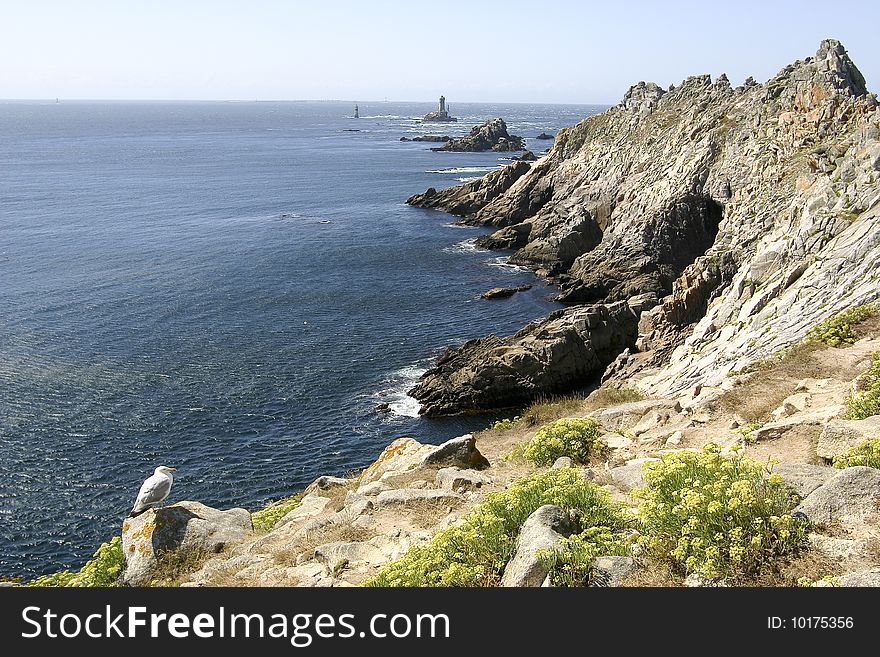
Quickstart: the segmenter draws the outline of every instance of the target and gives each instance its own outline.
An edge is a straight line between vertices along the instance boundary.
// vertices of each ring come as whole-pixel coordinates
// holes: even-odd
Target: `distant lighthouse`
[[[423,122],[452,122],[457,121],[457,119],[449,115],[449,111],[445,97],[441,95],[439,99],[438,110],[428,114],[423,118]]]
[[[356,119],[359,118],[359,111],[358,106],[356,103],[354,110],[354,117],[352,117]]]
[[[439,111],[438,113],[442,116],[448,115],[447,114],[447,113],[445,101],[446,101],[445,97],[441,95],[439,99]]]

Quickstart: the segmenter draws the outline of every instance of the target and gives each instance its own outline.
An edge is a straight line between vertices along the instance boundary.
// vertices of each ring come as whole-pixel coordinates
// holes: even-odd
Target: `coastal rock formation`
[[[426,135],[422,136],[417,136],[412,138],[404,137],[406,136],[400,138],[400,141],[425,142],[449,142],[451,139],[451,137],[447,135],[439,136],[441,135]]]
[[[515,287],[501,287],[493,288],[481,294],[481,298],[491,300],[508,298],[521,291],[525,291],[531,289],[532,285],[522,285]]]
[[[434,149],[440,151],[469,152],[479,152],[490,151],[501,152],[525,150],[525,142],[521,137],[509,134],[505,122],[501,117],[488,120],[479,126],[474,126],[468,135],[458,139],[454,139],[448,142],[442,147]]]
[[[546,133],[547,132],[543,132],[536,136],[536,139],[543,140],[550,140],[555,139],[555,135],[551,135]]]
[[[585,385],[626,346],[633,344],[636,336],[638,306],[633,307],[624,301],[613,304],[575,307],[554,312],[541,322],[526,327],[513,336],[502,338],[492,336],[467,342],[460,347],[449,349],[408,394],[422,402],[421,413],[427,415],[455,414],[509,407],[525,403],[540,395],[548,395]]]
[[[431,209],[440,209],[451,214],[463,217],[467,217],[490,201],[503,193],[512,186],[514,182],[531,169],[528,162],[513,162],[474,181],[458,186],[439,191],[431,187],[422,194],[416,194],[408,199],[407,203],[417,207]]]
[[[410,199],[411,204],[455,212],[465,222],[499,229],[478,241],[481,247],[516,249],[510,261],[554,277],[561,287],[560,300],[568,303],[607,304],[643,294],[655,297],[640,316],[637,342],[610,367],[605,381],[611,385],[636,386],[651,396],[674,395],[700,384],[719,386],[727,375],[799,341],[811,327],[836,312],[880,298],[880,111],[860,72],[839,42],[826,39],[814,56],[787,66],[763,85],[750,79],[734,89],[726,77],[693,76],[669,90],[645,81],[632,87],[619,105],[559,132],[549,154],[518,176],[479,182]]]
[[[242,541],[253,529],[250,513],[244,509],[218,510],[197,502],[185,501],[164,508],[150,509],[136,517],[125,519],[122,531],[122,546],[125,559],[124,582],[131,587],[149,585],[160,571],[164,560],[175,559],[175,555],[185,555],[185,559],[194,560],[200,556],[219,552],[227,546]]]

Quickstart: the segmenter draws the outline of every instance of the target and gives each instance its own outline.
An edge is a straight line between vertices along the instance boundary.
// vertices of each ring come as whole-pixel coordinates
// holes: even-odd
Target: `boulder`
[[[829,461],[865,441],[880,436],[880,414],[860,420],[853,420],[833,419],[826,424],[820,436],[816,451],[818,456]]]
[[[535,510],[525,521],[516,542],[513,554],[506,566],[501,581],[501,587],[540,587],[548,573],[535,553],[541,550],[550,550],[558,548],[563,540],[578,530],[577,524],[567,512],[558,506],[544,505]]]
[[[422,459],[421,465],[427,467],[452,466],[469,469],[478,469],[488,467],[489,462],[476,447],[476,440],[471,433],[447,441],[429,451]]]
[[[487,476],[479,472],[472,470],[463,470],[457,467],[448,467],[438,470],[436,478],[436,483],[443,489],[456,491],[471,490],[477,489],[486,484],[491,483],[491,479]]]
[[[123,581],[130,586],[147,586],[158,575],[163,564],[168,558],[177,562],[190,558],[195,561],[205,555],[219,552],[231,544],[239,543],[253,531],[250,513],[246,509],[236,508],[224,511],[212,508],[195,501],[182,501],[168,507],[149,510],[133,518],[126,518],[122,528],[122,545],[125,562]]]
[[[874,568],[850,573],[835,578],[835,585],[843,587],[880,587],[880,568]]]
[[[644,417],[653,411],[661,412],[665,414],[681,412],[681,406],[677,400],[657,399],[652,399],[621,404],[596,411],[591,414],[598,423],[608,431],[632,428]]]
[[[829,524],[835,521],[863,517],[877,510],[877,503],[880,498],[880,469],[858,466],[840,470],[807,496],[795,510],[805,515],[812,522],[820,524]]]
[[[321,476],[306,488],[306,492],[310,493],[318,490],[325,491],[335,488],[348,486],[352,481],[344,478],[332,476]]]
[[[647,463],[659,460],[655,458],[637,458],[629,461],[624,465],[613,468],[609,471],[616,486],[624,491],[640,488],[644,486],[643,466]]]
[[[481,294],[481,298],[491,300],[508,298],[521,291],[525,291],[531,289],[532,285],[522,285],[515,287],[499,287],[493,288]]]
[[[797,463],[781,463],[773,466],[772,472],[780,475],[785,483],[803,499],[815,490],[824,484],[839,471],[826,466]]]
[[[542,133],[536,136],[536,139],[545,140],[549,140],[556,139],[554,135],[547,134],[546,132],[542,132]]]
[[[554,462],[551,467],[551,469],[556,469],[573,468],[573,461],[571,457],[567,456],[559,456]]]
[[[474,126],[468,135],[462,138],[449,140],[444,146],[431,150],[465,152],[478,152],[491,151],[500,152],[525,150],[525,143],[522,138],[508,133],[506,124],[501,117],[488,120],[479,126]]]
[[[594,567],[594,580],[592,586],[609,587],[617,587],[636,569],[636,562],[632,557],[620,556],[604,556],[595,558]]]
[[[420,443],[409,437],[403,437],[395,440],[385,448],[378,458],[367,468],[362,473],[359,480],[361,486],[377,481],[386,473],[402,473],[419,466],[426,455],[436,448]]]

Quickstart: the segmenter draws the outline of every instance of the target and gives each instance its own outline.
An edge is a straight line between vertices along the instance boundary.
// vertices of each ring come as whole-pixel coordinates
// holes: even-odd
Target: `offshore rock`
[[[525,150],[525,142],[521,137],[509,134],[504,120],[500,117],[488,120],[479,126],[474,126],[468,135],[459,139],[450,140],[445,145],[433,150],[461,152],[476,152],[493,151],[497,152],[520,151]]]
[[[548,395],[584,385],[621,351],[636,340],[637,314],[625,301],[613,304],[578,307],[556,311],[540,323],[529,325],[513,336],[502,338],[494,336],[470,341],[459,347],[449,349],[408,394],[423,403],[419,413],[431,416],[462,413],[523,405],[542,395]]]

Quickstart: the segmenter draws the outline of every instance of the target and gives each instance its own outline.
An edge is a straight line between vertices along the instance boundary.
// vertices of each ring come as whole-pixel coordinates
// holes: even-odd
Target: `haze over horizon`
[[[453,0],[428,6],[385,1],[369,3],[335,0],[307,6],[275,0],[243,2],[194,0],[185,4],[159,0],[144,6],[101,0],[43,0],[3,7],[0,31],[0,99],[222,100],[329,100],[434,102],[441,92],[452,102],[617,103],[630,85],[645,79],[666,86],[698,73],[727,74],[734,86],[750,75],[762,83],[790,62],[812,55],[823,38],[839,38],[873,90],[880,76],[880,48],[874,32],[880,10],[852,0],[840,0],[829,15],[826,2],[745,2],[726,13],[715,6],[689,1],[659,4],[638,1],[610,6],[606,3],[548,0],[538,9],[523,0],[472,2]]]

